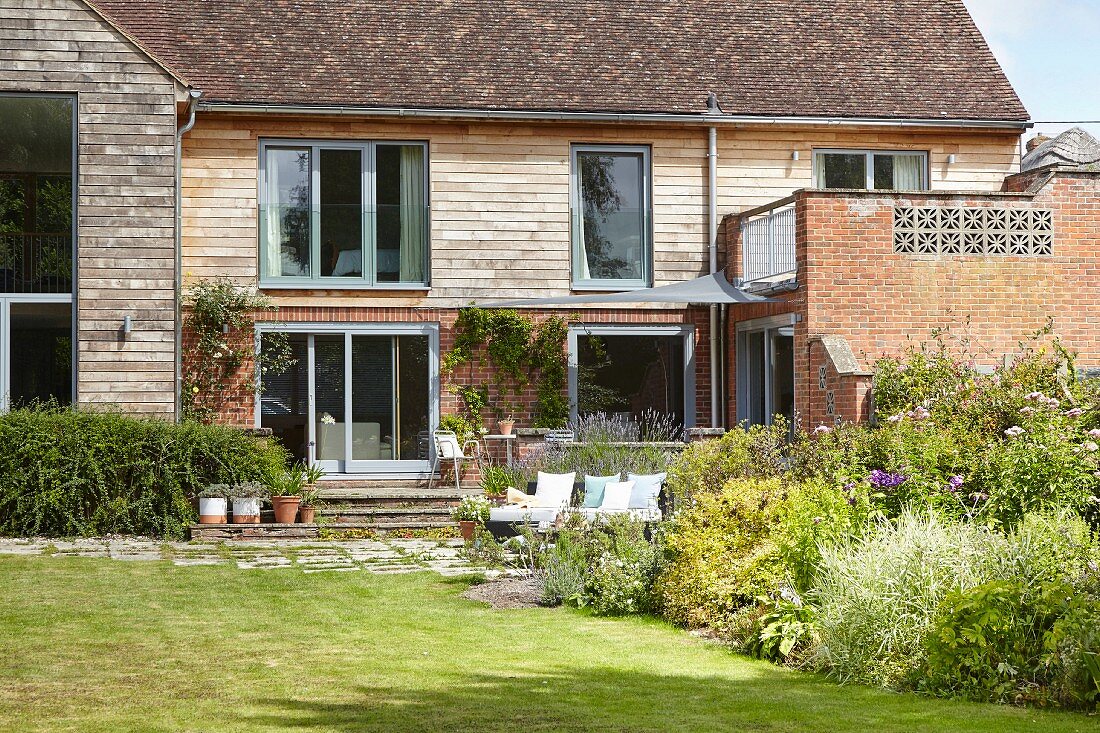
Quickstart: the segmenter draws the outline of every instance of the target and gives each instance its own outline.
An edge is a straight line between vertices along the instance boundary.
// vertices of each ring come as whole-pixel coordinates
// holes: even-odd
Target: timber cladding
[[[77,400],[81,403],[112,404],[126,411],[169,414],[174,410],[174,283],[176,94],[180,83],[86,5],[75,0],[0,0],[0,92],[68,93],[77,97],[77,247],[75,309],[76,321]],[[133,319],[133,332],[123,341],[120,329],[125,315]]]
[[[269,291],[279,305],[457,307],[477,298],[507,298],[569,294],[570,282],[570,145],[575,144],[647,145],[651,149],[655,285],[665,284],[704,275],[708,267],[707,129],[703,126],[605,125],[523,122],[396,121],[279,115],[259,118],[200,111],[197,125],[183,141],[183,269],[187,280],[226,274],[243,283],[256,283],[258,268],[258,152],[261,139],[422,140],[429,142],[432,291]],[[878,127],[848,128],[801,126],[719,128],[718,201],[720,214],[736,212],[780,198],[812,184],[812,149],[841,148],[926,151],[929,155],[930,182],[933,189],[995,190],[1018,165],[1018,134],[988,131]]]

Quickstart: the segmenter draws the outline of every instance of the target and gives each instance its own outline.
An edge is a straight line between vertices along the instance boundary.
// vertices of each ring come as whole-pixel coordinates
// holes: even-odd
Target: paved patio
[[[243,570],[266,570],[300,568],[304,573],[365,571],[380,574],[431,571],[447,576],[481,573],[491,577],[499,572],[472,564],[460,555],[462,540],[378,539],[327,541],[168,542],[144,538],[124,537],[67,540],[0,538],[0,554],[43,555],[60,558],[71,557],[95,557],[126,561],[170,561],[177,566],[234,565]]]

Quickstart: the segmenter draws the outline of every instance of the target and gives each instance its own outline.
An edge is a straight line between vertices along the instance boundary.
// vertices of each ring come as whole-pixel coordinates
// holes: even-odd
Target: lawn
[[[656,621],[596,619],[568,609],[493,610],[458,597],[465,585],[430,573],[387,577],[364,572],[303,574],[300,570],[244,571],[229,567],[177,567],[167,563],[48,557],[2,557],[0,565],[0,730],[6,731],[457,731],[815,731],[875,733],[937,731],[1100,731],[1100,720],[1080,715],[951,703],[846,686],[741,658]]]

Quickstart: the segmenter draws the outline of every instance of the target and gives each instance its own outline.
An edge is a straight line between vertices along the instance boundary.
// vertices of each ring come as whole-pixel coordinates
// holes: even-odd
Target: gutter
[[[188,118],[186,123],[178,129],[176,134],[175,157],[175,261],[174,293],[175,299],[174,358],[174,412],[176,423],[182,419],[182,291],[183,287],[182,252],[182,139],[195,125],[197,112],[202,94],[201,90],[190,89],[187,111]]]
[[[708,113],[700,114],[525,111],[519,110],[486,110],[447,108],[419,108],[236,103],[228,102],[203,102],[198,106],[201,111],[254,115],[314,115],[337,116],[453,119],[516,120],[628,123],[720,125],[798,125],[980,128],[1023,130],[1033,127],[1033,123],[1029,121],[979,119],[842,117],[818,116],[814,117],[733,115]]]

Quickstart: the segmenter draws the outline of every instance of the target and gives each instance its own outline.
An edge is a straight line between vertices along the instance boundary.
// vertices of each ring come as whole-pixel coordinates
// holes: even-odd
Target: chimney
[[[1040,133],[1031,139],[1026,144],[1026,150],[1029,154],[1037,147],[1043,143],[1053,139]]]

